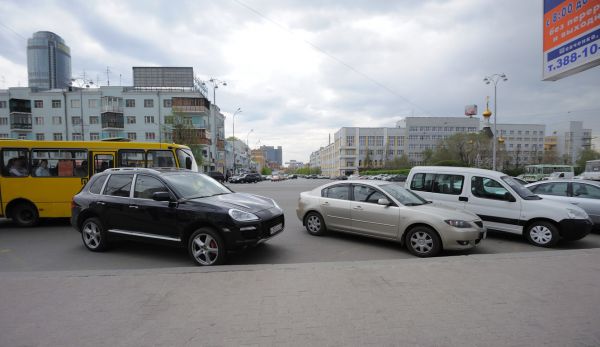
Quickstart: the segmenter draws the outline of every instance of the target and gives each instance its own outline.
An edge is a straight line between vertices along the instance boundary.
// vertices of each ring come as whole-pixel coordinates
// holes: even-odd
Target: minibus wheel
[[[26,202],[20,202],[12,208],[11,214],[11,218],[15,224],[16,224],[20,227],[31,227],[36,225],[39,221],[39,216],[38,211],[36,207],[30,203]]]

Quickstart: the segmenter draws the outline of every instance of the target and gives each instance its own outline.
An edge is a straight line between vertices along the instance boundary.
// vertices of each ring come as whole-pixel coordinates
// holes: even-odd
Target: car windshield
[[[389,185],[384,185],[378,186],[383,190],[397,200],[402,204],[406,206],[416,206],[426,204],[429,202],[418,195],[396,184],[387,184]]]
[[[209,177],[198,173],[191,173],[187,173],[173,174],[164,176],[164,178],[177,193],[180,196],[186,199],[209,197],[212,196],[232,193],[231,190]]]
[[[517,181],[512,177],[508,176],[504,176],[500,178],[506,183],[522,198],[526,200],[539,200],[542,198],[532,192]]]

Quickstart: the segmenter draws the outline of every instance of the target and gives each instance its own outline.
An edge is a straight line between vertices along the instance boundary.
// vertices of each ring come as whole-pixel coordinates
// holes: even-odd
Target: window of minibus
[[[112,154],[96,154],[94,157],[94,173],[97,173],[102,172],[109,168],[113,168],[114,159]]]
[[[20,149],[14,148],[8,149],[6,148],[2,150],[2,175],[6,177],[24,177],[29,176],[29,153],[27,149]]]
[[[139,167],[141,168],[146,167],[145,158],[145,154],[143,150],[119,150],[119,167]]]
[[[189,169],[193,171],[198,171],[198,167],[193,155],[190,150],[184,149],[177,149],[177,155],[179,163],[179,167]]]
[[[149,150],[147,153],[147,159],[148,167],[176,167],[174,155],[172,151],[168,150]]]
[[[88,174],[87,151],[82,149],[32,149],[32,176],[37,177],[86,177]]]

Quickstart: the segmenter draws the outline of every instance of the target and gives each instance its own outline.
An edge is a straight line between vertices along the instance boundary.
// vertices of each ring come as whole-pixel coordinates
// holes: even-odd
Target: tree
[[[556,148],[550,148],[552,149],[545,150],[543,156],[542,162],[545,164],[555,164],[559,162],[559,157]]]
[[[208,144],[208,140],[206,136],[202,136],[204,129],[200,129],[193,127],[192,118],[184,113],[175,111],[174,111],[169,115],[165,116],[165,125],[163,125],[163,131],[165,135],[165,138],[171,137],[174,143],[185,145],[189,147],[194,155],[198,167],[202,166],[204,159],[203,148]]]
[[[261,174],[264,175],[269,175],[273,172],[272,171],[269,167],[265,166],[261,169]]]
[[[600,153],[592,149],[585,149],[580,152],[578,159],[576,163],[579,168],[584,169],[587,161],[592,160],[600,159]]]
[[[459,162],[466,166],[491,166],[491,140],[487,135],[480,133],[456,133],[441,141],[436,149],[432,151],[428,161],[433,164],[446,161]],[[429,155],[429,153],[424,153],[424,157]]]

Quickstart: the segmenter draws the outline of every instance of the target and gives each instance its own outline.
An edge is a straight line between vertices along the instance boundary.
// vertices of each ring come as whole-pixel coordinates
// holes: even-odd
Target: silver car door
[[[364,185],[353,185],[353,201],[351,201],[351,212],[352,224],[354,231],[374,236],[390,238],[396,238],[398,234],[399,214],[399,207],[390,205],[378,205],[378,199],[383,198],[390,200],[384,193],[372,187]]]
[[[320,205],[324,215],[325,223],[327,228],[339,230],[349,230],[352,226],[350,214],[350,185],[346,184],[331,186],[322,190],[322,198],[320,198]]]

